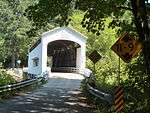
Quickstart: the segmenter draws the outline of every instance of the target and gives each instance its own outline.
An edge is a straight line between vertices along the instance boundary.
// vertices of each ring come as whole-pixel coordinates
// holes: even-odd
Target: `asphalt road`
[[[18,96],[16,96],[10,99],[0,102],[0,113],[92,113],[92,108],[89,104],[88,106],[86,99],[83,95],[80,90],[80,83],[83,78],[82,76],[68,74],[68,77],[65,73],[64,76],[66,77],[63,77],[63,74],[58,73],[49,77],[48,83],[45,84],[41,87],[40,88],[30,92],[24,93],[22,93]]]

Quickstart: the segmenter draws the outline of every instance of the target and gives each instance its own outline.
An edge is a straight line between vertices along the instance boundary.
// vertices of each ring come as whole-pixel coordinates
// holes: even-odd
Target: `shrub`
[[[5,72],[7,71],[1,70],[0,71],[0,86],[6,85],[9,84],[17,82],[10,76],[10,75]]]

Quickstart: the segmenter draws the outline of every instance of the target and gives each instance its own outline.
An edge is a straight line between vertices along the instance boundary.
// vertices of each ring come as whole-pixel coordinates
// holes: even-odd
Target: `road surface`
[[[0,113],[92,113],[92,108],[89,104],[88,106],[86,99],[80,91],[80,83],[83,78],[81,75],[65,74],[60,73],[56,73],[52,75],[51,75],[48,81],[49,82],[45,84],[41,87],[40,88],[30,92],[24,93],[22,93],[18,96],[16,96],[10,99],[0,102]]]

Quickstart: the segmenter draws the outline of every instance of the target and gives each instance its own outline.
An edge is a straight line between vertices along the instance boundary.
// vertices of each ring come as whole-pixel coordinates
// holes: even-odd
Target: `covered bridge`
[[[40,39],[30,48],[28,58],[28,74],[39,75],[45,72],[56,71],[60,70],[58,69],[71,68],[75,68],[79,70],[81,72],[83,71],[85,67],[86,55],[86,39],[83,35],[76,31],[68,27],[60,27],[47,32],[43,33]]]

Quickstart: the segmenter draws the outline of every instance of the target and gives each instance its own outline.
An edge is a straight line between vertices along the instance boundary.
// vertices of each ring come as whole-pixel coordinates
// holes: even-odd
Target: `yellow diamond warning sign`
[[[102,56],[95,50],[89,55],[89,58],[94,64],[100,60]]]
[[[135,39],[130,37],[128,34],[129,33],[125,33],[122,37],[119,38],[116,42],[111,48],[122,60],[128,63],[129,62],[130,62],[133,57],[134,57],[138,54],[142,47],[141,43]]]

